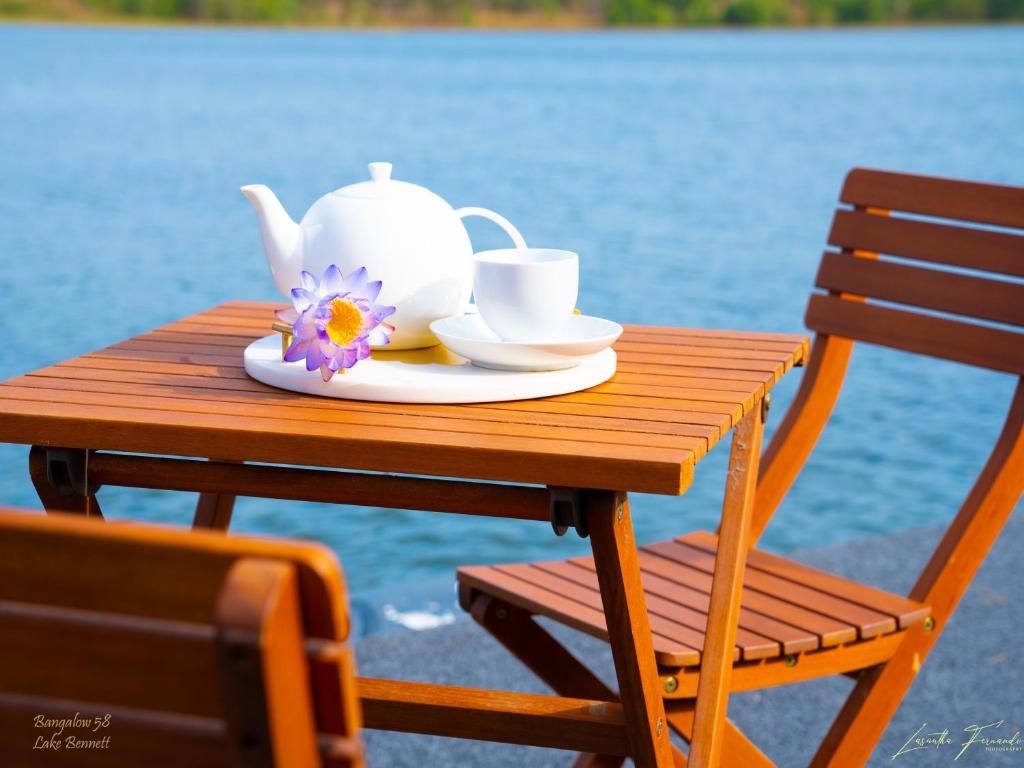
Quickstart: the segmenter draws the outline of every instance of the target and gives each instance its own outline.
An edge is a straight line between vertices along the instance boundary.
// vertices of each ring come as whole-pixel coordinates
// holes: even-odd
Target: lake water
[[[391,160],[397,177],[423,184],[455,204],[492,207],[517,223],[530,243],[571,248],[582,253],[581,305],[587,312],[630,322],[798,331],[843,175],[856,164],[1024,185],[1024,28],[901,30],[636,33],[360,33],[0,26],[0,300],[4,317],[0,377],[8,377],[101,347],[231,298],[274,299],[252,211],[237,187],[258,181],[270,185],[297,219],[320,194],[363,178],[369,160]],[[998,432],[1012,389],[1012,378],[862,346],[830,427],[766,536],[765,543],[781,550],[947,521],[960,502]],[[338,551],[355,590],[447,577],[458,563],[561,556],[585,551],[588,544],[570,536],[558,540],[542,525],[397,511],[243,500],[236,511],[234,530],[318,538]],[[716,523],[727,454],[724,444],[699,466],[693,489],[683,499],[637,496],[633,508],[639,538],[647,541]],[[100,495],[107,516],[186,523],[195,499],[187,495],[107,489]],[[0,446],[0,500],[25,506],[38,504],[27,479],[25,447]],[[500,246],[503,239],[485,223],[470,223],[477,247]],[[791,398],[799,372],[776,390],[774,424]]]

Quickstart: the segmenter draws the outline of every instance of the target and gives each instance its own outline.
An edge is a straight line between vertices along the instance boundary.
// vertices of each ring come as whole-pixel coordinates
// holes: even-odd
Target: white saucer
[[[245,371],[254,379],[275,387],[319,396],[381,402],[414,403],[477,403],[528,399],[566,394],[595,386],[611,378],[616,370],[616,354],[611,348],[584,358],[581,364],[571,369],[534,373],[491,370],[475,366],[440,345],[425,349],[389,352],[374,350],[370,358],[362,361],[347,373],[335,375],[329,382],[324,382],[318,372],[307,372],[304,362],[286,363],[282,361],[280,336],[276,334],[252,342],[244,352]]]
[[[486,326],[479,314],[469,313],[437,320],[431,323],[430,329],[447,348],[478,366],[491,369],[515,371],[549,371],[571,368],[580,364],[584,359],[609,347],[623,332],[622,326],[612,321],[586,315],[574,315],[568,324],[561,339],[555,341],[521,342],[503,341]]]

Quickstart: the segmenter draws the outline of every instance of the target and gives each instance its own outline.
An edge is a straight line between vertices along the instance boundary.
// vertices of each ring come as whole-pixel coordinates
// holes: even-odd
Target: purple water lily
[[[395,327],[383,321],[395,312],[395,308],[375,303],[382,286],[381,281],[369,282],[366,268],[362,267],[345,277],[336,265],[329,265],[319,282],[312,273],[301,271],[301,286],[292,290],[292,303],[298,315],[292,326],[293,341],[282,357],[287,363],[304,359],[308,371],[318,370],[326,383],[341,369],[348,369],[370,355],[370,345],[386,345]],[[283,319],[292,313],[285,311],[278,314]]]

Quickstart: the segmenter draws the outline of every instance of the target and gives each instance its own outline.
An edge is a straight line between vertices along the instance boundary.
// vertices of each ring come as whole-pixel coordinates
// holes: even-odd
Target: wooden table
[[[267,497],[516,518],[550,523],[559,534],[571,527],[592,540],[622,704],[365,679],[359,681],[366,726],[632,756],[638,765],[672,765],[626,492],[681,495],[690,485],[696,463],[736,425],[706,644],[696,718],[713,729],[719,710],[714,682],[724,674],[730,622],[742,583],[744,520],[749,520],[768,394],[776,381],[807,354],[807,338],[797,335],[629,326],[616,346],[619,370],[611,381],[584,392],[532,401],[452,406],[366,403],[324,399],[276,390],[249,379],[242,368],[242,350],[251,340],[268,334],[274,305],[237,300],[92,353],[0,384],[0,441],[30,444],[30,476],[47,510],[101,515],[95,492],[104,485],[200,492],[195,526],[227,529],[235,495]]]

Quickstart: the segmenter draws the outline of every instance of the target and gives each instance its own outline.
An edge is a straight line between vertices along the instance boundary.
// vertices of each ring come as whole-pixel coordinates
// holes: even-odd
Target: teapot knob
[[[371,179],[375,182],[381,182],[390,180],[393,165],[388,162],[370,162],[368,166]]]

